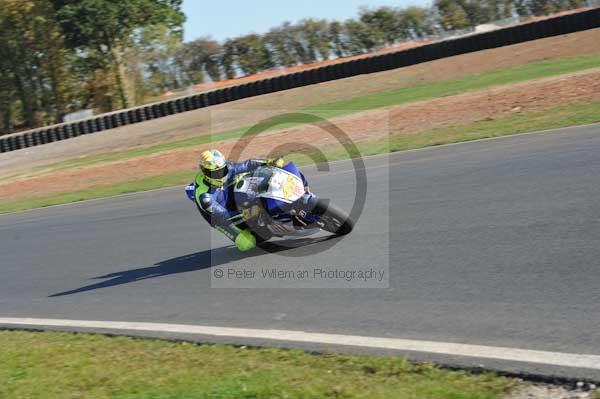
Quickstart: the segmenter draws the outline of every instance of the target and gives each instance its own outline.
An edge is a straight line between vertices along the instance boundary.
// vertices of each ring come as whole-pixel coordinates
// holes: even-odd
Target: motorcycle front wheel
[[[354,223],[345,212],[324,199],[318,199],[312,211],[312,212],[318,219],[316,223],[320,228],[324,230],[340,236],[349,234],[353,229]]]

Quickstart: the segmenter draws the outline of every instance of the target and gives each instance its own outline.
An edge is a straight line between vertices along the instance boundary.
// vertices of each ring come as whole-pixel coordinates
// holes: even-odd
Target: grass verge
[[[597,123],[600,123],[600,103],[585,103],[559,107],[555,107],[542,111],[501,117],[496,119],[487,119],[463,125],[457,125],[428,131],[408,136],[395,136],[393,131],[389,139],[381,140],[374,140],[356,143],[362,156],[366,156],[392,152],[397,152],[447,144],[465,142],[475,140],[521,134],[530,132]],[[336,148],[325,152],[328,161],[333,161],[349,158],[342,148]]]
[[[297,110],[325,118],[337,117],[384,107],[403,104],[457,94],[502,85],[516,83],[528,80],[552,76],[600,67],[600,54],[582,56],[564,57],[556,59],[534,62],[518,66],[498,69],[478,74],[437,82],[414,85],[409,87],[402,87],[368,95],[360,96],[347,100],[342,100],[331,103],[317,104]],[[197,146],[212,142],[240,138],[250,127],[242,127],[237,129],[154,145],[149,147],[91,156],[65,161],[41,168],[39,170],[55,171],[101,163],[118,161],[181,148]],[[291,122],[282,124],[270,130],[274,131],[299,125]]]
[[[516,382],[493,374],[471,375],[464,372],[442,370],[432,365],[416,365],[399,358],[333,355],[314,355],[298,350],[260,349],[248,349],[222,345],[200,345],[154,340],[84,334],[0,331],[0,397],[59,399],[84,397],[90,399],[155,399],[186,398],[205,399],[314,398],[346,398],[493,399],[516,386]]]
[[[534,113],[518,114],[435,130],[408,136],[395,136],[393,131],[389,139],[360,142],[356,145],[363,156],[414,149],[486,138],[505,136],[541,130],[587,124],[600,122],[600,103],[585,103],[567,106],[557,107]],[[133,180],[111,185],[98,186],[78,191],[16,201],[0,203],[0,214],[91,199],[109,197],[117,195],[183,184],[193,180],[195,171],[181,171],[137,180]],[[348,155],[342,148],[334,147],[323,151],[327,161],[347,159]],[[306,157],[286,157],[302,164],[306,161]]]
[[[318,104],[302,109],[308,112],[328,118],[339,116],[354,112],[359,112],[396,105],[459,94],[470,91],[479,90],[502,85],[513,84],[530,80],[554,76],[600,67],[600,54],[582,56],[564,57],[551,60],[538,61],[512,67],[495,69],[490,71],[442,81],[415,85],[413,86],[396,88],[380,92],[325,104]]]
[[[82,201],[86,200],[111,197],[118,195],[150,190],[188,183],[193,180],[196,172],[192,171],[183,171],[155,176],[108,185],[100,185],[76,191],[30,198],[12,202],[0,203],[0,214],[4,213],[21,211],[26,210]]]

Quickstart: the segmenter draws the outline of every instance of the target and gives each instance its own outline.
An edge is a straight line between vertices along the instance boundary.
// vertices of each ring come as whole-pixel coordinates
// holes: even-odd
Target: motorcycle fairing
[[[266,191],[259,194],[258,197],[271,199],[289,204],[299,199],[304,193],[304,186],[301,178],[290,172],[284,169],[277,168],[273,168],[268,187]]]

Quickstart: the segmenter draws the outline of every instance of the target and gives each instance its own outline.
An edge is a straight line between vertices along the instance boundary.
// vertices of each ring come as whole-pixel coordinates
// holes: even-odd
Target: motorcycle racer
[[[185,187],[189,198],[195,201],[200,213],[211,226],[232,240],[240,251],[247,251],[256,247],[256,236],[248,229],[241,229],[235,225],[233,221],[239,214],[235,206],[232,193],[236,175],[253,171],[261,166],[274,166],[280,168],[284,166],[283,158],[267,159],[250,159],[240,163],[228,162],[219,150],[206,150],[200,154],[199,167],[200,171],[197,175],[194,182]],[[310,194],[307,181],[301,173],[301,175],[305,188],[305,194],[302,199],[301,203],[307,204],[313,196]]]

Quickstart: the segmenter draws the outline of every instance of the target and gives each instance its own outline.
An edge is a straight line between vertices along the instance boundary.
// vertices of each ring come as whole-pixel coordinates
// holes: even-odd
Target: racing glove
[[[270,166],[274,166],[280,168],[281,168],[284,166],[285,162],[283,158],[279,157],[277,158],[273,158],[267,159],[267,165]]]

